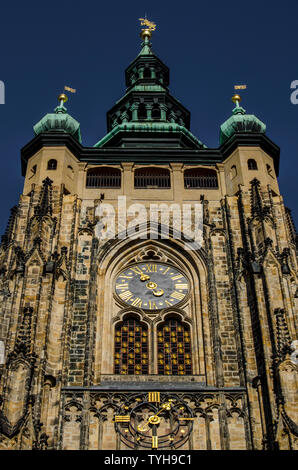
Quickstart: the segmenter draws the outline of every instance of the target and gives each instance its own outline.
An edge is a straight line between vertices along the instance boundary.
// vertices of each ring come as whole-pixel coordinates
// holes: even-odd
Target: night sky
[[[1,168],[0,191],[1,208],[0,215],[0,235],[5,230],[11,207],[17,204],[23,187],[20,160],[20,149],[34,137],[33,125],[57,106],[57,96],[66,84],[78,91],[66,104],[69,113],[81,123],[83,146],[93,146],[106,132],[106,112],[125,93],[124,70],[140,51],[139,18],[145,15],[158,25],[152,39],[153,50],[170,69],[170,92],[191,111],[191,132],[209,147],[218,147],[220,125],[229,117],[234,106],[231,100],[234,84],[248,84],[241,103],[249,114],[254,114],[267,125],[267,136],[281,148],[279,184],[287,206],[291,208],[297,226],[298,218],[297,189],[298,151],[298,105],[290,103],[291,82],[298,79],[297,52],[298,0],[267,1],[188,1],[153,0],[142,2],[133,0],[104,2],[86,0],[80,3],[62,0],[50,2],[2,2],[0,16],[0,78],[5,84],[5,104],[0,106],[0,148]]]

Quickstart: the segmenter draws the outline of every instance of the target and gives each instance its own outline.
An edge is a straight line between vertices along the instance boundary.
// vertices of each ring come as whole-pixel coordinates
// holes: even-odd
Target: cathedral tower
[[[219,148],[208,148],[190,132],[190,113],[169,91],[169,69],[153,52],[151,42],[153,24],[147,21],[140,53],[125,71],[126,93],[107,113],[107,134],[92,147],[82,145],[80,125],[66,110],[66,94],[59,95],[59,105],[34,126],[35,137],[21,151],[24,190],[17,207],[13,208],[0,248],[0,449],[146,449],[215,450],[298,449],[297,404],[297,237],[290,210],[285,207],[278,187],[279,148],[266,136],[266,125],[242,108],[239,95],[234,96],[235,107],[230,118],[221,126]]]

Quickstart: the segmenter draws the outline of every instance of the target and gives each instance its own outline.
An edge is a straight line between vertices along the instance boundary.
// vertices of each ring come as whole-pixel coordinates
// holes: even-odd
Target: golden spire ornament
[[[156,24],[153,22],[147,19],[147,17],[143,18],[139,18],[140,23],[141,21],[141,26],[145,26],[145,28],[142,28],[141,34],[140,35],[143,40],[146,38],[150,39],[152,35],[152,32],[155,31],[156,27]]]

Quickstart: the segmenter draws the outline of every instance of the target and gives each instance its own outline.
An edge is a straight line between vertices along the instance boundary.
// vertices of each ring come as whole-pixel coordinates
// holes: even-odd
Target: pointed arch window
[[[258,169],[256,161],[253,159],[249,159],[248,162],[248,169],[251,170],[256,170]]]
[[[145,324],[141,323],[136,317],[129,317],[116,325],[115,332],[114,359],[114,373],[125,375],[130,374],[134,375],[148,374],[148,330]]]
[[[158,339],[158,374],[163,375],[192,375],[191,340],[189,326],[177,319],[173,317],[166,320],[162,325],[158,327],[157,333]]]
[[[214,189],[218,189],[217,174],[215,170],[202,168],[196,168],[192,169],[188,169],[184,171],[184,185],[186,189],[198,189],[203,188]]]
[[[121,170],[116,168],[110,167],[101,167],[99,168],[92,168],[87,171],[86,188],[121,188]]]
[[[170,188],[171,183],[170,182],[170,171],[164,168],[148,167],[150,168],[142,168],[135,170],[135,188],[139,189],[140,188]]]

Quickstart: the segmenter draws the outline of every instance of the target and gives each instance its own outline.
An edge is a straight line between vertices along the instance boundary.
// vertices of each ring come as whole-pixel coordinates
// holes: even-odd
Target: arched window
[[[148,374],[148,330],[146,326],[134,317],[126,318],[123,322],[117,324],[115,330],[114,364],[114,373],[123,375],[130,374],[134,374],[138,375],[143,374]]]
[[[135,188],[170,188],[171,183],[170,182],[170,171],[164,168],[149,167],[147,168],[142,168],[135,170],[135,179],[134,177],[135,184]]]
[[[249,159],[248,162],[248,169],[251,170],[256,170],[258,169],[256,161],[253,159]]]
[[[138,119],[141,120],[146,120],[147,118],[147,112],[146,107],[144,103],[140,103],[139,107],[138,108]]]
[[[116,168],[110,167],[101,167],[99,168],[92,168],[87,171],[86,188],[121,188],[121,170]]]
[[[197,168],[195,169],[188,169],[184,171],[184,187],[187,189],[191,189],[198,188],[196,189],[204,188],[213,189],[217,189],[218,187],[217,175],[215,170],[202,168]]]
[[[152,111],[152,119],[160,119],[161,116],[159,104],[157,103],[156,102],[153,106]]]
[[[56,170],[57,168],[57,160],[53,159],[52,159],[48,161],[47,169],[50,170]]]
[[[158,327],[158,374],[165,375],[188,375],[192,374],[191,342],[190,335],[190,327],[175,318],[168,318],[162,325]]]
[[[151,71],[149,67],[145,67],[144,70],[143,74],[143,78],[151,78]]]

